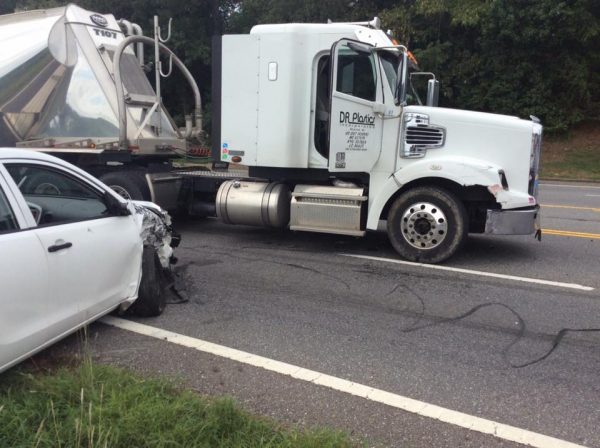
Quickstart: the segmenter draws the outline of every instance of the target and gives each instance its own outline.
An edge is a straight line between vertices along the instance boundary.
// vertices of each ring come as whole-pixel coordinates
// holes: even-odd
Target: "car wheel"
[[[468,234],[467,215],[464,205],[452,192],[436,187],[417,187],[402,194],[395,200],[388,214],[387,228],[388,236],[394,248],[402,257],[415,262],[436,263],[445,261],[457,252],[465,242]]]
[[[137,300],[127,310],[128,314],[143,317],[148,317],[159,316],[164,310],[166,306],[166,280],[157,254],[154,248],[146,246],[143,251],[142,266],[142,276]]]
[[[116,171],[103,174],[99,179],[124,198],[126,199],[150,201],[151,200],[148,186],[143,172],[139,171]]]

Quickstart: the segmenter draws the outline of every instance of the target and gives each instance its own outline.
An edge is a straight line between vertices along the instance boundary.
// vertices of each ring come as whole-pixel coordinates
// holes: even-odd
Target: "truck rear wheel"
[[[432,263],[437,263],[445,261],[457,252],[465,242],[468,234],[467,216],[465,206],[455,195],[448,191],[437,187],[418,187],[404,193],[395,200],[388,214],[387,228],[388,236],[393,247],[402,257],[415,262]]]
[[[126,199],[150,201],[150,194],[146,179],[142,171],[129,170],[131,171],[116,171],[107,173],[101,176],[100,180],[111,188],[120,195]]]

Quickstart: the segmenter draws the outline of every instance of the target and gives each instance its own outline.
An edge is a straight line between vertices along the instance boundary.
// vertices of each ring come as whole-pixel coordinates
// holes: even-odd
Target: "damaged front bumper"
[[[540,206],[536,206],[528,208],[511,210],[487,210],[485,229],[485,233],[489,234],[504,235],[528,235],[537,233],[540,228]]]
[[[135,211],[135,215],[140,227],[140,235],[144,246],[150,246],[154,248],[162,266],[165,269],[169,269],[171,264],[175,264],[176,258],[174,257],[172,248],[178,246],[180,241],[180,236],[173,232],[171,218],[167,212],[154,203],[142,201],[131,201]]]

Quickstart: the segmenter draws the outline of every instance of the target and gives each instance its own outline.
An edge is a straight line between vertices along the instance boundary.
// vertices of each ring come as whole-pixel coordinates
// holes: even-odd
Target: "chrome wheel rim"
[[[427,250],[437,247],[444,241],[447,235],[448,226],[446,217],[439,207],[427,202],[418,202],[406,208],[401,221],[401,228],[402,234],[407,243],[418,249]]]

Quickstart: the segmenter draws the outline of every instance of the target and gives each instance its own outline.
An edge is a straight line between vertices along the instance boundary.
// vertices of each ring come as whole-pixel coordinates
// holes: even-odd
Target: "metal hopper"
[[[58,151],[91,151],[96,152],[125,150],[139,155],[158,154],[172,154],[186,148],[186,136],[192,135],[190,117],[186,133],[180,132],[148,80],[144,70],[142,43],[156,43],[156,48],[165,47],[157,40],[141,36],[141,28],[124,20],[117,21],[113,15],[101,15],[87,11],[74,4],[59,8],[18,13],[0,17],[0,40],[2,47],[0,54],[0,146],[51,147]],[[199,126],[200,99],[194,82],[193,88],[196,95],[196,118]],[[119,73],[115,73],[114,53],[120,54]],[[118,47],[127,39],[127,43],[137,43],[137,56],[132,46]],[[121,79],[123,91],[120,96],[114,79]]]

